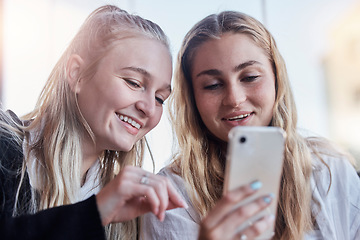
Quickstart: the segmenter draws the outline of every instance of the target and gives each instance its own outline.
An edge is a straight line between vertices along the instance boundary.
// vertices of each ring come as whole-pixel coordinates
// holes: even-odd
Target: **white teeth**
[[[140,129],[140,124],[138,123],[134,120],[129,117],[117,114],[119,116],[120,120],[121,120],[128,123],[134,127],[138,129]]]
[[[132,121],[131,125],[138,129],[140,128],[140,124],[139,124],[134,121]]]
[[[249,114],[243,114],[245,115],[241,115],[231,118],[227,119],[231,121],[237,120],[240,120],[249,116],[251,115]]]

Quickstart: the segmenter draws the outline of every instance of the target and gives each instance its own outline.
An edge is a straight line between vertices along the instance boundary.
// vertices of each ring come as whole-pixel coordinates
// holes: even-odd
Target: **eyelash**
[[[220,87],[221,84],[219,83],[214,84],[208,85],[203,88],[206,90],[215,90]]]
[[[123,78],[126,83],[132,87],[137,89],[142,88],[141,84],[138,83],[134,80],[126,78]],[[160,99],[162,98],[156,97],[155,98],[155,99],[159,104],[164,105],[164,100]]]
[[[215,90],[219,88],[220,86],[221,88],[222,83],[216,83],[214,84],[208,85],[203,88],[206,90]],[[253,82],[261,75],[253,75],[255,76],[250,76],[242,78],[241,81],[244,82]]]
[[[242,79],[246,82],[252,82],[256,80],[259,76],[260,75],[255,75],[253,76],[249,76]]]
[[[164,105],[164,100],[160,99],[162,98],[156,97],[155,96],[156,101],[162,105]]]
[[[131,86],[129,87],[138,88],[142,88],[142,86],[134,80],[125,78],[123,78],[125,82],[129,85]]]

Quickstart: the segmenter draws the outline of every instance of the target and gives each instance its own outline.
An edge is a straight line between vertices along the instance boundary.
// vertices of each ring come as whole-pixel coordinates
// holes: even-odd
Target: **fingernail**
[[[273,199],[273,195],[271,194],[263,198],[264,202],[269,204],[272,200]]]
[[[163,222],[165,217],[165,212],[162,212],[160,215],[160,221]]]
[[[181,200],[183,204],[183,207],[186,209],[189,207],[187,203],[186,204],[185,200]]]
[[[253,182],[250,184],[251,189],[253,190],[257,190],[261,188],[262,187],[262,183],[259,181],[257,180]]]

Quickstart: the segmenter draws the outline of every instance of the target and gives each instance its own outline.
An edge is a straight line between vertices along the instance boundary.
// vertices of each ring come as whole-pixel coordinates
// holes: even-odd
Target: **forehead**
[[[168,47],[162,42],[158,40],[139,36],[141,37],[135,37],[125,38],[117,41],[113,48],[110,49],[100,61],[97,70],[98,73],[104,76],[108,73],[112,73],[119,76],[138,77],[142,79],[156,80],[151,82],[160,84],[166,86],[170,84],[172,73],[172,62],[170,53]]]
[[[252,38],[245,34],[233,33],[227,33],[216,39],[212,39],[205,42],[198,47],[195,52],[193,60],[193,63],[201,63],[201,62],[210,64],[211,63],[228,62],[236,59],[249,60],[263,57],[267,58],[265,50],[258,46],[258,45]]]
[[[122,67],[132,65],[138,67],[143,67],[150,70],[153,66],[159,65],[158,63],[171,62],[171,57],[170,52],[167,46],[159,40],[155,39],[148,38],[143,36],[133,36],[120,39],[115,42],[113,47],[108,51],[106,53],[101,61],[102,63],[107,64],[111,66],[118,67]],[[168,68],[170,64],[164,64],[162,68]]]
[[[144,55],[149,52],[155,52],[160,50],[161,48],[161,52],[165,51],[166,52],[170,55],[170,51],[168,47],[161,41],[157,39],[148,37],[145,35],[128,35],[130,36],[126,36],[116,39],[111,46],[107,52],[106,55],[110,55],[111,53],[120,54],[126,54],[131,53],[140,55]],[[143,53],[144,49],[147,49],[147,51]]]

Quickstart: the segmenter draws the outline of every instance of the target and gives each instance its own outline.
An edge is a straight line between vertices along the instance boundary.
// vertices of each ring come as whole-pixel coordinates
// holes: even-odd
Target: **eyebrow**
[[[125,70],[129,70],[140,73],[141,74],[145,76],[145,77],[149,77],[151,76],[149,72],[142,68],[136,67],[126,67],[122,69]]]
[[[234,67],[233,71],[236,72],[240,71],[249,66],[251,66],[257,64],[261,64],[257,61],[248,61],[243,63],[242,63]],[[220,75],[223,73],[219,70],[215,69],[208,69],[210,70],[205,70],[196,75],[196,77],[198,77],[202,75],[208,75],[213,76]]]
[[[248,61],[241,64],[240,64],[234,68],[234,72],[236,72],[240,71],[245,68],[249,66],[250,66],[258,64],[262,64],[260,62],[256,61],[252,60],[254,61]]]

